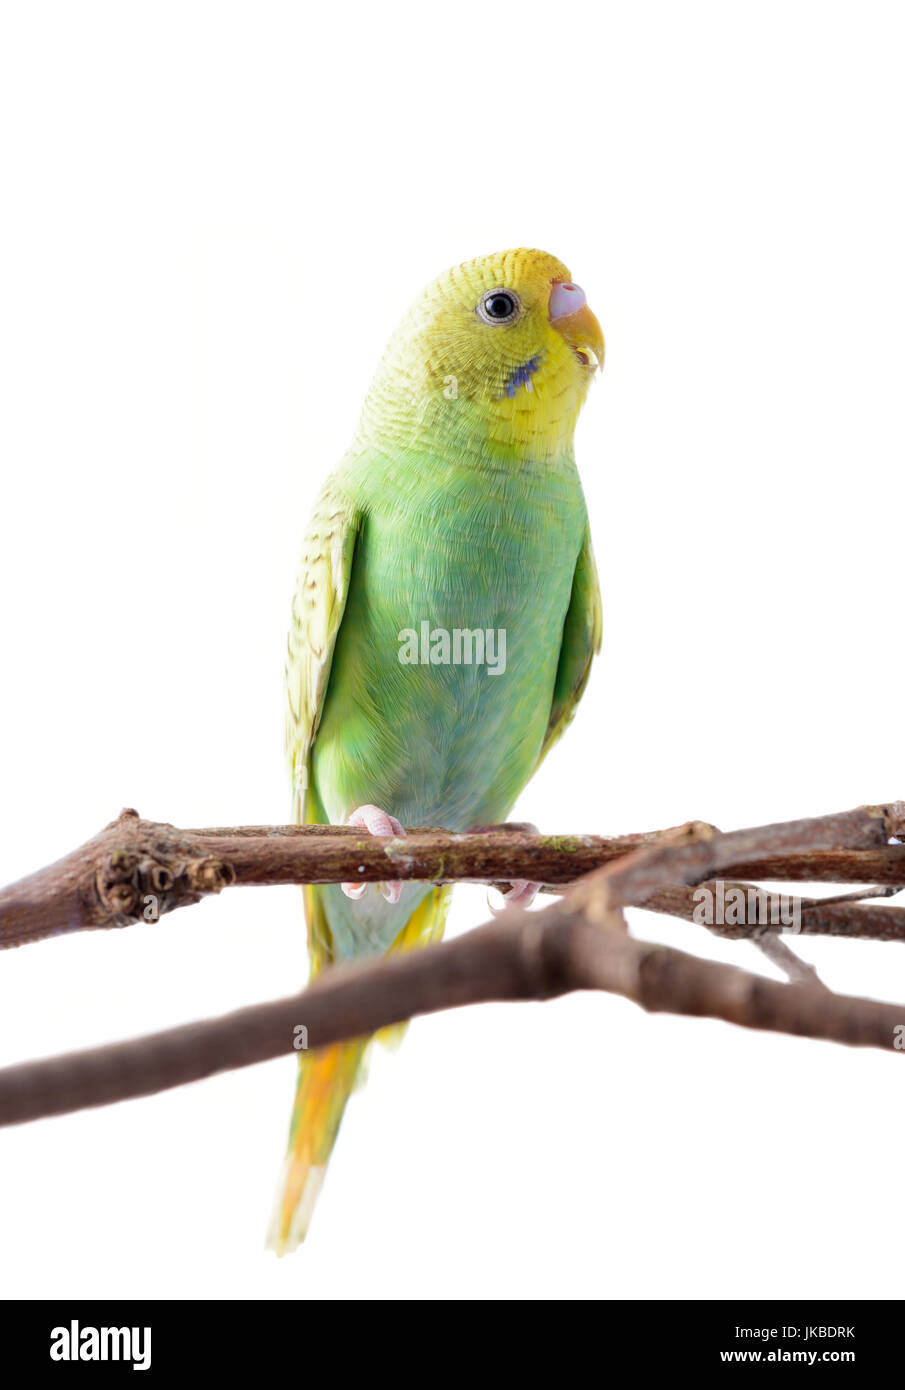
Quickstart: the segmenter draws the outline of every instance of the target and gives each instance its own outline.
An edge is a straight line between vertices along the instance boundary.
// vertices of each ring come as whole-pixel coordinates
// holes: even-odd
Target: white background
[[[728,828],[903,796],[901,581],[903,264],[901,11],[881,4],[472,4],[445,5],[37,4],[5,7],[0,32],[0,452],[3,474],[0,880],[16,878],[76,846],[127,805],[183,826],[286,820],[289,806],[281,753],[282,650],[300,537],[313,494],[345,448],[383,342],[420,285],[451,263],[506,246],[539,245],[566,260],[606,329],[608,362],[580,424],[578,447],[605,594],[605,648],[576,723],[516,808],[547,831],[636,831],[702,816]],[[11,1296],[900,1296],[905,1073],[899,1058],[642,1013],[626,1002],[588,994],[549,1004],[473,1008],[415,1023],[400,1054],[376,1057],[369,1086],[351,1105],[307,1247],[280,1262],[262,1248],[294,1088],[291,1058],[148,1099],[0,1134],[0,1291]],[[294,991],[306,973],[300,893],[239,890],[150,926],[35,945],[0,958],[0,1062],[126,1037]],[[905,952],[900,946],[806,941],[800,949],[836,988],[904,1001]],[[760,969],[753,947],[716,942],[699,929],[635,913],[637,933]],[[484,890],[459,891],[453,931],[487,917]]]

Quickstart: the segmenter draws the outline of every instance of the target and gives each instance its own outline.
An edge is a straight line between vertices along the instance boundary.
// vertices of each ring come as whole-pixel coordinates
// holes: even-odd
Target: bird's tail
[[[365,1056],[372,1039],[367,1037],[346,1041],[300,1055],[298,1079],[288,1145],[268,1239],[268,1246],[281,1255],[295,1249],[305,1238],[348,1099],[364,1073]],[[422,899],[391,948],[392,952],[422,946],[442,936],[451,889],[437,886]],[[323,909],[321,895],[305,889],[310,940],[317,941]],[[392,1025],[375,1035],[380,1041],[393,1046],[400,1041],[406,1025]],[[317,973],[317,958],[315,954],[313,973]]]
[[[301,1059],[289,1141],[268,1243],[279,1255],[295,1249],[304,1240],[348,1099],[355,1085],[368,1043],[367,1039],[341,1043],[318,1050]]]

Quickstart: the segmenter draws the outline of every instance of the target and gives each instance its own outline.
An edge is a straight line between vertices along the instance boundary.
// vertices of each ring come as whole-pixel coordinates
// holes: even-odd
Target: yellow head
[[[548,458],[570,452],[576,419],[595,371],[603,365],[603,332],[565,266],[553,256],[537,250],[521,249],[478,258],[444,273],[423,291],[391,341],[367,399],[359,437],[391,439],[396,444],[428,445],[439,430],[520,455]]]

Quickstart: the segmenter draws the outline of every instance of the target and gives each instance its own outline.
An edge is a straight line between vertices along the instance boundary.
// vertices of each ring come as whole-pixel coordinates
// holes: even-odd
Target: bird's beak
[[[553,281],[548,310],[551,323],[567,342],[581,363],[592,371],[603,367],[605,347],[603,333],[599,323],[588,306],[584,292],[580,287],[572,282]]]

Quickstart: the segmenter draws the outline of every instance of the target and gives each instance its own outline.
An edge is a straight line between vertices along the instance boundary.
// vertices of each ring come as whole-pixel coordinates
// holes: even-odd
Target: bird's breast
[[[313,756],[314,780],[329,819],[338,820],[363,801],[382,805],[407,824],[441,824],[455,830],[504,818],[535,765],[547,724],[572,578],[584,528],[584,509],[578,484],[565,483],[500,492],[497,479],[491,486],[447,490],[414,507],[405,496],[368,509],[356,547],[351,581]]]

